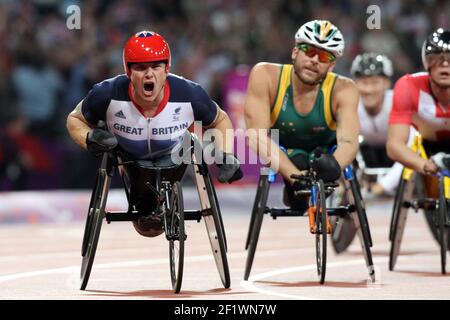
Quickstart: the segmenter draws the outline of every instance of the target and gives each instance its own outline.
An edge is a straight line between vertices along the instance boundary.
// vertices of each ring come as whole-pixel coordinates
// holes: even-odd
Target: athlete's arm
[[[279,66],[263,63],[259,63],[253,67],[250,74],[244,112],[245,112],[245,119],[250,148],[262,158],[264,162],[269,163],[271,168],[276,171],[281,173],[283,177],[292,183],[295,181],[289,177],[292,174],[302,174],[289,159],[284,152],[281,151],[278,145],[271,140],[268,136],[269,131],[271,127],[270,111],[271,103],[270,95],[271,77],[277,72],[277,80],[280,70]]]
[[[89,123],[85,118],[82,113],[82,105],[83,101],[81,101],[69,115],[68,114],[66,125],[68,131],[72,139],[80,146],[85,149],[87,148],[86,143],[86,137],[88,132],[90,131],[91,127]]]
[[[212,124],[209,125],[205,128],[209,128],[219,131],[216,133],[214,133],[215,140],[214,141],[216,147],[226,153],[233,153],[234,148],[233,147],[234,143],[233,126],[231,121],[227,113],[222,110],[218,105],[217,108],[217,115],[215,119]]]
[[[337,147],[334,156],[342,169],[351,163],[355,159],[359,146],[358,138],[360,130],[360,124],[357,110],[359,98],[359,93],[357,88],[352,80],[341,76],[337,81],[334,91],[334,98],[337,99],[336,116],[337,130],[336,128]]]
[[[408,145],[412,115],[415,109],[414,102],[411,97],[411,90],[408,78],[405,76],[398,80],[394,88],[393,106],[390,116],[387,143],[386,147],[388,156],[393,160],[398,162],[420,173],[434,173],[438,169],[431,159],[427,160],[423,159],[416,153],[412,151]]]

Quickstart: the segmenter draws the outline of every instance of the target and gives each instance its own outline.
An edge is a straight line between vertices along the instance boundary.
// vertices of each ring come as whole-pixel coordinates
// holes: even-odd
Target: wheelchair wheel
[[[219,219],[221,229],[223,230],[223,235],[225,246],[225,252],[229,251],[228,250],[226,235],[224,226],[222,216],[220,209],[220,208],[217,204],[217,211]],[[215,188],[211,188],[213,189],[213,193],[216,205],[217,203],[218,205],[218,199]]]
[[[423,213],[427,224],[432,235],[437,244],[440,245],[439,236],[439,227],[438,216],[435,209],[423,209]],[[425,188],[423,179],[420,175],[416,175],[415,189],[419,200],[425,200],[426,196]]]
[[[317,271],[319,279],[320,284],[323,284],[325,280],[326,268],[327,246],[327,213],[325,192],[323,180],[319,180],[317,184],[318,189],[316,203],[315,225],[316,231],[315,235],[316,249],[316,257]]]
[[[375,282],[375,271],[371,252],[370,248],[373,246],[372,241],[369,224],[364,206],[363,200],[361,196],[360,187],[357,179],[355,175],[354,179],[350,180],[350,185],[351,189],[356,212],[352,214],[353,220],[357,230],[357,233],[359,237],[362,249],[369,275],[372,281]]]
[[[445,177],[441,177],[439,183],[439,209],[438,215],[439,213],[439,237],[441,260],[441,270],[442,274],[446,274],[446,265],[447,249],[449,238],[448,240],[449,234],[449,229],[446,228],[449,219],[448,216],[448,210],[447,201],[445,195],[444,181]]]
[[[173,184],[170,201],[170,211],[165,214],[169,214],[169,246],[170,270],[172,285],[174,292],[179,294],[181,287],[183,274],[184,256],[185,229],[184,220],[184,211],[183,198],[181,186],[181,183],[178,181]]]
[[[81,281],[80,290],[85,290],[89,279],[95,255],[105,211],[104,211],[106,203],[108,188],[109,190],[110,179],[105,170],[101,169],[98,172],[94,189],[91,198],[87,217],[85,227],[82,246],[82,262],[80,278]]]
[[[254,203],[251,218],[247,239],[246,248],[248,252],[244,274],[244,280],[248,280],[251,270],[257,246],[259,236],[264,216],[264,213],[267,202],[270,186],[269,180],[267,175],[261,175],[259,181]]]
[[[260,192],[264,189],[262,188],[266,188],[269,186],[268,177],[267,175],[260,175],[253,205],[249,226],[245,248],[247,250],[249,245],[254,224],[257,214],[258,209],[261,205],[261,200],[264,193],[265,192]]]
[[[215,261],[223,285],[226,289],[230,287],[230,276],[228,263],[226,253],[226,249],[224,231],[221,221],[220,213],[218,203],[216,199],[213,186],[210,175],[206,174],[204,177],[204,182],[210,205],[210,209],[205,211],[203,215],[207,231]]]
[[[342,216],[331,216],[330,219],[332,226],[331,243],[335,253],[339,254],[345,251],[352,242],[355,236],[357,231],[352,218],[349,214]],[[327,199],[327,208],[332,208],[349,205],[351,197],[351,189],[348,182],[342,179],[340,185]]]
[[[393,208],[390,221],[389,234],[389,241],[392,241],[394,232],[395,221],[396,221],[399,210],[398,206],[403,202],[402,197],[403,197],[404,189],[404,184],[408,181],[404,180],[401,176],[399,183],[399,184],[396,190],[394,199]]]
[[[404,200],[411,200],[414,188],[413,182],[411,183],[414,179],[407,180],[401,179],[398,189],[398,193],[394,203],[392,216],[393,221],[392,230],[391,245],[389,259],[389,270],[391,271],[394,269],[400,249],[402,239],[406,222],[408,209],[404,205]]]

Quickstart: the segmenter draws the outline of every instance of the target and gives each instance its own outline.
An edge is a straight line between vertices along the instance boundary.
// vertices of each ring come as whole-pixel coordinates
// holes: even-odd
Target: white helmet
[[[337,57],[341,57],[343,55],[344,47],[344,39],[342,34],[337,27],[330,22],[326,20],[314,20],[306,23],[301,26],[298,30],[295,35],[295,40],[296,44],[305,43],[313,45],[323,49],[332,53]]]

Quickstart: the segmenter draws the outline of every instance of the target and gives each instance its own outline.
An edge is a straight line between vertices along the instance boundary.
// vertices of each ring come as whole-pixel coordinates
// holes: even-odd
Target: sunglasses
[[[443,52],[439,53],[432,53],[427,55],[426,58],[428,65],[431,66],[439,65],[446,61],[450,64],[450,52]]]
[[[329,52],[303,43],[296,46],[298,48],[305,53],[308,57],[312,58],[316,55],[318,55],[319,61],[323,63],[333,62],[336,58],[333,54]]]

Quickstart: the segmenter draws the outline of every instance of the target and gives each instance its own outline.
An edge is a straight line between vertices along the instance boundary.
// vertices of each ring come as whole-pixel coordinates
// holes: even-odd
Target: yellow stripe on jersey
[[[322,89],[324,100],[324,105],[323,103],[325,118],[326,122],[329,129],[335,131],[337,126],[334,118],[332,114],[331,97],[332,92],[337,76],[335,73],[329,72],[328,71],[327,75],[322,84]]]
[[[293,67],[292,65],[282,65],[281,70],[280,78],[278,86],[278,89],[275,101],[274,106],[271,113],[271,125],[272,127],[275,123],[280,113],[285,95],[287,89],[291,82],[291,75]]]

